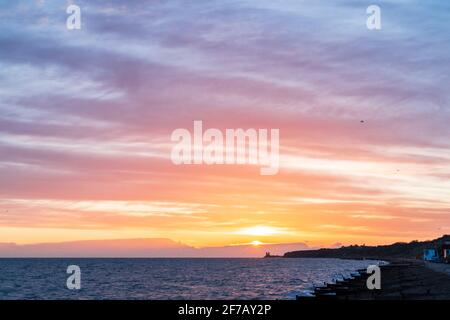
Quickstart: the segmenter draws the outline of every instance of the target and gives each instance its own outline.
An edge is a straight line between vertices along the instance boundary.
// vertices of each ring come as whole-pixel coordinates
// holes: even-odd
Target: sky
[[[450,40],[450,2],[441,1],[370,1],[254,0],[226,1],[214,0],[120,1],[0,1],[0,242],[22,244],[104,239],[166,238],[195,248],[267,243],[303,243],[309,246],[331,246],[338,243],[378,244],[435,238],[450,231]],[[204,128],[280,129],[280,169],[276,175],[262,176],[255,165],[175,165],[171,160],[171,133],[178,128],[192,130],[194,120],[202,120]],[[66,29],[67,5],[76,3],[81,9],[81,30]],[[381,30],[368,30],[366,8],[375,2],[381,9]]]

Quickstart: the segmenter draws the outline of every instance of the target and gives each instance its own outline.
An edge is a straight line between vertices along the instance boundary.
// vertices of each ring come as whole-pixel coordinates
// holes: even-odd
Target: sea
[[[109,299],[131,300],[142,299],[150,300],[209,299],[295,299],[296,295],[310,295],[314,287],[349,277],[358,270],[374,264],[382,264],[382,261],[364,260],[317,259],[301,258],[130,258],[82,258],[47,259],[35,258],[0,258],[0,300],[30,299],[45,300],[65,299],[92,300]],[[72,276],[69,282],[73,284],[73,274],[67,272],[70,265],[79,266],[79,279],[80,289],[68,289],[67,280]]]

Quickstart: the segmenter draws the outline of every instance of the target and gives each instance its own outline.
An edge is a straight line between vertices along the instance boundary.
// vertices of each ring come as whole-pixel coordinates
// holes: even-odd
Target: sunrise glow
[[[64,23],[65,6],[53,1],[20,6],[9,0],[8,13],[2,14],[0,69],[0,243],[23,244],[98,239],[165,239],[197,248],[270,243],[303,243],[309,247],[359,243],[374,244],[430,239],[450,232],[450,146],[449,105],[448,21],[436,18],[421,2],[413,9],[391,5],[386,10],[386,22],[380,32],[370,32],[365,25],[365,7],[348,2],[344,17],[329,15],[341,13],[342,7],[333,2],[275,1],[250,0],[241,2],[192,2],[185,6],[158,1],[140,7],[137,2],[120,5],[83,2],[87,13],[81,30],[67,30]],[[196,146],[192,150],[192,163],[173,163],[171,134],[178,129],[192,131],[195,121],[220,133],[237,128],[279,130],[279,162],[272,175],[262,175],[260,163],[222,164],[195,163]],[[204,136],[200,146],[208,146]]]

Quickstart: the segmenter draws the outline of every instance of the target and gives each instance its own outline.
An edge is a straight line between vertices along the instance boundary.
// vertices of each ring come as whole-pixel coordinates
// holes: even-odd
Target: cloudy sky
[[[382,30],[368,30],[366,9],[373,1],[252,0],[84,1],[4,1],[0,1],[0,242],[32,243],[95,239],[137,238],[167,238],[197,247],[235,244],[301,242],[314,246],[341,243],[388,243],[394,241],[432,238],[450,232],[450,2],[440,1],[375,1],[381,8]],[[193,120],[201,120],[206,128],[280,128],[280,172],[273,176],[261,176],[257,167],[249,165],[174,165],[170,159],[172,131],[180,127],[192,130]],[[81,30],[66,29],[66,7],[73,2],[81,7]]]

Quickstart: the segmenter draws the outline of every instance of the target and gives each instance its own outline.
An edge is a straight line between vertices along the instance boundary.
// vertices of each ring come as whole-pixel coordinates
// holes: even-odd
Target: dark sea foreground
[[[69,258],[65,259],[0,259],[0,300],[11,299],[217,299],[294,299],[296,295],[307,295],[315,286],[334,281],[350,276],[352,272],[379,262],[367,260],[311,259],[306,258],[290,259],[276,258],[268,259],[208,258],[192,259],[188,258],[110,259],[92,259]],[[69,290],[65,284],[69,276],[66,272],[68,265],[78,265],[81,270],[81,290]]]

